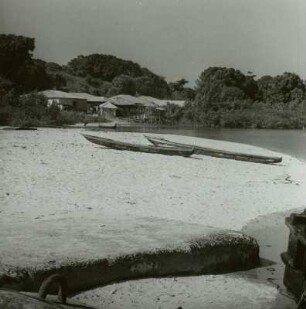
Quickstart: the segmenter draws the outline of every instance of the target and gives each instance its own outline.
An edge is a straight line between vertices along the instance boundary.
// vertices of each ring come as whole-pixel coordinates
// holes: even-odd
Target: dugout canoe
[[[111,129],[115,129],[117,127],[117,123],[115,122],[111,122],[113,123],[100,123],[98,127],[100,128]]]
[[[37,128],[35,127],[6,127],[1,130],[37,130]]]
[[[160,146],[171,147],[191,147],[194,149],[194,153],[197,154],[215,157],[221,158],[232,159],[241,161],[245,161],[258,163],[269,164],[278,163],[282,161],[282,157],[274,157],[266,156],[251,154],[235,152],[228,151],[199,146],[173,142],[163,138],[144,136],[154,145],[160,147]]]
[[[16,130],[37,130],[37,128],[35,127],[17,127]]]
[[[109,148],[120,150],[125,150],[138,152],[153,153],[167,155],[172,155],[188,157],[194,153],[193,147],[171,147],[157,146],[145,145],[135,144],[124,142],[114,140],[86,134],[81,134],[89,141],[95,144]]]

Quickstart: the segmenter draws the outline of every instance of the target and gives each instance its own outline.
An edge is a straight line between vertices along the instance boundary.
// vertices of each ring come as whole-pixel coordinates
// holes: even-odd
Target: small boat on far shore
[[[115,122],[107,123],[107,122],[105,123],[101,123],[97,126],[100,128],[115,129],[117,127],[117,123]]]
[[[35,127],[17,127],[16,130],[37,130],[37,128]]]
[[[274,157],[243,153],[227,151],[199,146],[187,144],[173,142],[162,138],[155,137],[151,137],[144,135],[153,145],[157,146],[180,147],[191,147],[194,149],[194,153],[197,154],[215,157],[222,158],[244,161],[259,163],[268,164],[278,163],[282,161],[282,157]]]
[[[193,154],[194,152],[193,148],[187,147],[162,147],[164,146],[158,147],[147,145],[135,144],[124,142],[113,140],[108,138],[104,138],[96,136],[84,134],[81,134],[89,141],[95,144],[106,147],[118,150],[125,150],[137,152],[153,153],[167,155],[171,155],[182,156],[187,157]]]
[[[6,127],[1,130],[37,130],[37,128],[35,127],[30,127],[24,126],[26,127]]]

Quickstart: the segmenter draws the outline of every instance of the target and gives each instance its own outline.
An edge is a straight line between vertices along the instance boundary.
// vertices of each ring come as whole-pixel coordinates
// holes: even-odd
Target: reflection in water
[[[183,127],[181,126],[173,127],[162,126],[158,127],[150,125],[133,125],[131,126],[119,126],[116,131],[153,133],[162,134],[173,134],[198,137],[242,143],[257,146],[281,153],[285,153],[306,161],[306,130],[269,130],[247,129],[215,129],[196,127]]]

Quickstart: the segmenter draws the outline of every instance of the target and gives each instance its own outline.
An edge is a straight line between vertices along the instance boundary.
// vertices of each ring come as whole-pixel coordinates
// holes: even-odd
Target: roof
[[[104,103],[98,106],[101,108],[106,109],[118,109],[117,107],[110,102],[105,102],[107,103]]]
[[[159,102],[160,100],[153,97],[147,96],[140,96],[137,98],[141,103],[142,104],[147,107],[155,107],[159,106]]]
[[[68,92],[70,93],[66,93],[70,96],[74,98],[82,99],[86,99],[87,100],[93,97],[95,97],[90,94],[86,93]]]
[[[159,103],[160,108],[162,105],[163,107],[167,105],[168,104],[172,104],[176,105],[180,107],[183,107],[185,105],[185,101],[183,100],[160,100],[160,105]]]
[[[141,101],[149,103],[156,107],[164,107],[168,104],[174,104],[178,106],[182,107],[185,105],[185,101],[181,100],[163,100],[148,96],[141,96],[137,98],[141,100]]]
[[[47,90],[39,92],[48,98],[67,98],[69,97],[67,93],[62,91],[56,90]]]
[[[141,103],[141,101],[136,97],[129,95],[117,95],[110,98],[108,98],[107,102],[109,102],[117,106],[122,106],[133,105]]]
[[[87,100],[88,97],[92,95],[84,93],[70,93],[57,90],[47,90],[40,92],[40,93],[51,99],[58,98],[74,99],[78,99]]]
[[[71,92],[67,92],[56,90],[47,90],[40,92],[40,93],[44,95],[48,98],[60,98],[75,99],[79,99],[86,100],[90,102],[105,102],[107,99],[104,97],[98,96],[94,96],[90,94],[86,93]]]
[[[117,106],[137,105],[142,105],[148,107],[155,107],[159,106],[166,105],[163,101],[153,97],[147,96],[142,96],[136,97],[129,95],[117,95],[108,99],[107,102],[109,102]]]
[[[90,102],[95,102],[99,103],[100,101],[100,103],[105,102],[109,99],[106,98],[101,96],[92,96],[88,98],[87,101]]]
[[[185,101],[181,100],[161,100],[153,97],[147,96],[142,96],[136,97],[129,95],[118,95],[108,98],[103,97],[99,96],[94,96],[90,94],[86,93],[73,93],[75,92],[70,93],[57,90],[46,90],[41,92],[44,95],[48,98],[58,98],[79,99],[86,100],[89,102],[106,102],[111,104],[114,106],[121,106],[142,105],[146,107],[164,107],[168,104],[174,104],[181,107],[185,106]]]

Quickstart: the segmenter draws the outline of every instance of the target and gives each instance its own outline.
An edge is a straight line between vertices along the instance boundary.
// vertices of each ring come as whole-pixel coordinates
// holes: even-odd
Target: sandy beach
[[[103,227],[115,221],[123,221],[132,223],[136,219],[147,218],[181,221],[188,235],[192,230],[192,224],[223,229],[242,231],[256,238],[259,243],[262,257],[280,263],[275,254],[273,239],[268,244],[263,228],[269,232],[271,227],[277,228],[282,223],[282,230],[286,235],[286,228],[283,219],[293,209],[301,210],[305,208],[306,188],[306,164],[285,154],[282,163],[270,165],[252,163],[194,155],[188,158],[128,152],[106,149],[90,143],[81,136],[82,129],[45,129],[26,132],[0,131],[0,166],[2,175],[0,190],[0,229],[2,237],[0,239],[1,249],[0,264],[22,267],[30,265],[38,265],[47,259],[56,260],[57,256],[63,255],[64,245],[60,249],[50,246],[60,232],[63,242],[74,244],[74,230],[84,236],[84,244],[76,246],[69,246],[69,255],[75,254],[81,258],[92,258],[92,252],[86,248],[86,235],[103,234]],[[236,151],[268,155],[280,155],[267,150],[246,145],[180,136],[164,136],[174,141]],[[204,285],[203,281],[212,282],[211,278],[204,276],[192,279],[179,279],[177,288],[162,279],[158,285],[167,285],[166,289],[178,289],[198,291],[193,286]],[[138,133],[94,132],[93,135],[104,136],[118,140],[148,144],[143,135]],[[263,300],[267,297],[267,286],[274,291],[271,303],[279,296],[274,284],[265,281],[262,288],[253,281],[244,285],[247,290],[254,290],[255,286]],[[286,250],[287,234],[277,250]],[[232,287],[238,286],[234,275],[228,278]],[[140,284],[148,291],[152,288],[146,282]],[[130,289],[136,283],[126,283],[125,288]],[[142,292],[142,299],[148,299],[148,292]],[[224,281],[224,277],[217,277],[215,282]],[[123,247],[116,246],[116,250],[127,250]],[[137,229],[131,231],[137,239]],[[44,228],[39,237],[34,237]],[[148,308],[154,308],[155,301]],[[109,308],[118,308],[118,304]],[[117,230],[113,229],[114,238]],[[105,295],[101,290],[99,295]]]

